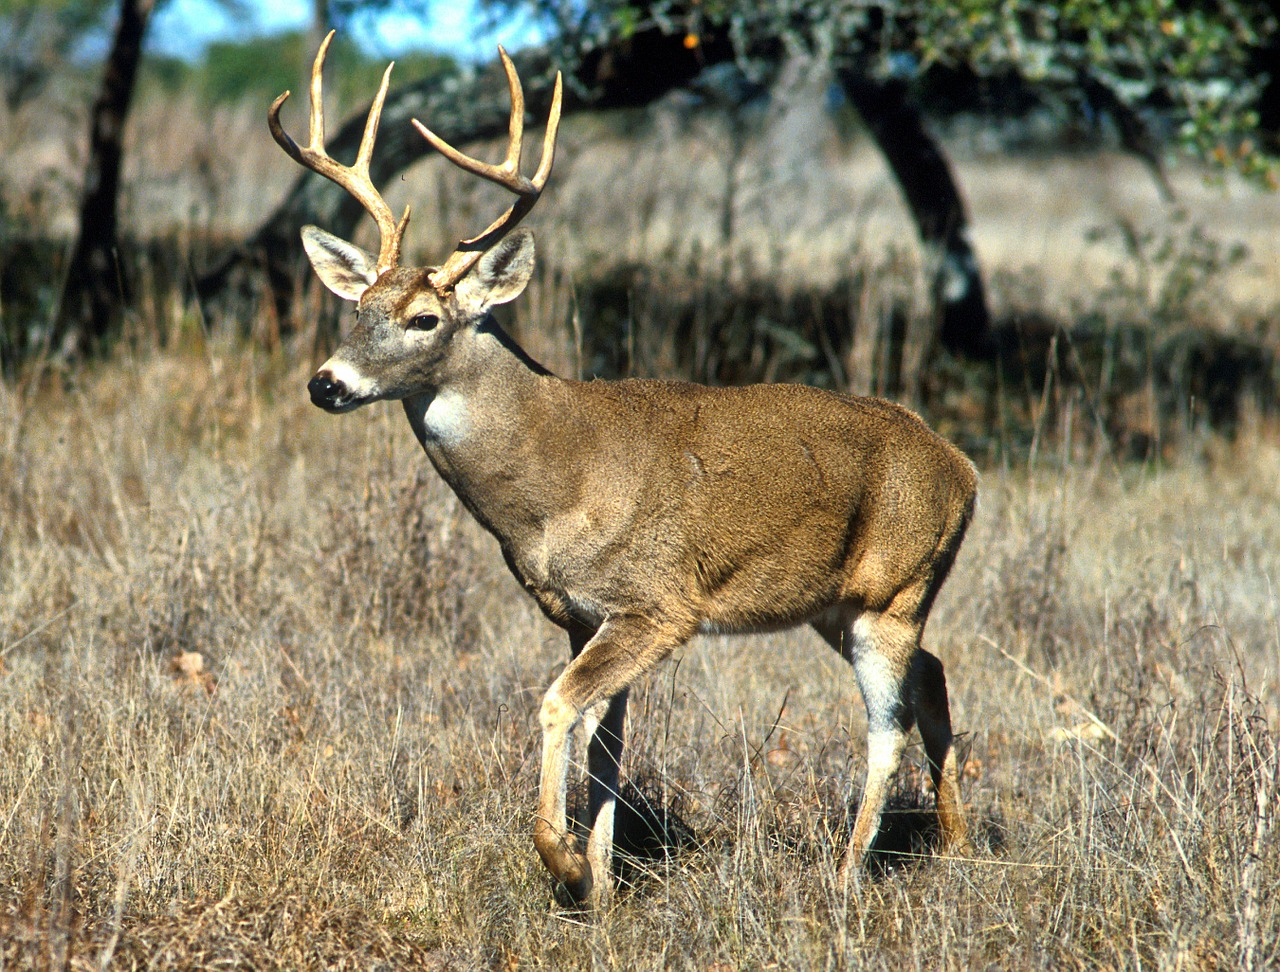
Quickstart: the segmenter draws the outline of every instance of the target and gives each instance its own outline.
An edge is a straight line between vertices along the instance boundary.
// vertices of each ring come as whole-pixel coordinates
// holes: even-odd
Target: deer
[[[392,66],[383,74],[353,166],[334,162],[325,149],[322,70],[331,32],[315,56],[311,76],[309,145],[300,147],[280,124],[281,94],[267,113],[272,137],[295,162],[333,181],[357,199],[376,223],[381,239],[377,255],[310,225],[301,230],[303,246],[321,283],[357,308],[350,332],[308,382],[310,400],[328,413],[346,413],[381,400],[399,401],[427,458],[472,516],[497,540],[506,565],[548,619],[568,636],[569,661],[544,694],[538,714],[543,747],[533,843],[557,886],[584,908],[602,908],[612,901],[611,859],[629,689],[698,633],[770,632],[807,624],[851,665],[866,709],[866,776],[838,876],[845,880],[866,861],[911,730],[918,727],[932,780],[943,853],[970,852],[943,663],[921,645],[926,619],[957,554],[975,507],[978,477],[972,462],[910,410],[890,401],[789,384],[718,387],[655,379],[575,380],[560,378],[534,361],[498,323],[491,310],[520,296],[534,271],[534,236],[519,224],[540,198],[552,168],[562,103],[562,78],[557,74],[538,167],[531,179],[521,173],[525,99],[516,67],[500,47],[511,103],[507,153],[501,164],[465,156],[416,119],[411,122],[430,145],[460,169],[508,189],[517,198],[485,231],[460,243],[439,267],[399,265],[409,206],[398,220],[370,179],[369,167]],[[588,787],[585,847],[567,821],[566,792],[575,738],[585,745]]]

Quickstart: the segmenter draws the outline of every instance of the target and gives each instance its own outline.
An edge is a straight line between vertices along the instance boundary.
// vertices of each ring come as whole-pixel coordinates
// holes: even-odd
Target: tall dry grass
[[[0,965],[4,968],[888,968],[1269,968],[1280,962],[1280,862],[1275,827],[1280,719],[1280,453],[1274,427],[1247,421],[1232,444],[1193,435],[1159,465],[1128,465],[1073,430],[1097,418],[1071,403],[1043,412],[1038,388],[988,390],[1014,409],[1042,416],[1029,454],[989,451],[978,515],[926,637],[947,664],[956,724],[965,735],[964,793],[980,838],[973,860],[933,857],[918,750],[902,773],[885,854],[849,888],[836,881],[836,857],[862,767],[863,715],[850,671],[809,633],[697,641],[637,690],[624,772],[649,802],[628,830],[668,811],[681,847],[670,856],[630,862],[631,885],[608,913],[589,918],[559,910],[530,839],[537,781],[539,697],[566,659],[565,645],[504,571],[498,551],[431,472],[394,406],[334,419],[307,405],[308,338],[268,355],[191,322],[175,293],[170,306],[136,308],[137,334],[110,359],[73,373],[31,368],[0,384]],[[728,128],[671,110],[644,121],[641,142],[619,141],[617,124],[582,118],[567,126],[557,189],[542,205],[540,247],[553,266],[515,309],[514,325],[534,354],[565,375],[584,370],[572,274],[609,257],[712,269],[840,276],[863,251],[897,271],[859,296],[867,317],[917,301],[912,258],[892,246],[910,235],[887,179],[863,148],[791,116],[744,146],[733,199],[723,189]],[[1106,157],[1015,164],[961,151],[958,163],[997,300],[1069,316],[1080,308],[1130,316],[1160,275],[1140,247],[1092,249],[1081,240],[1097,209],[1111,225],[1154,213],[1136,170]],[[248,114],[187,125],[169,109],[141,119],[127,218],[228,233],[267,209],[293,175]],[[8,117],[1,133],[29,132],[5,165],[6,192],[34,224],[56,226],[66,200],[22,180],[74,157],[50,127]],[[426,164],[390,192],[414,194],[418,244],[463,233],[492,202]],[[1274,269],[1258,251],[1238,276],[1205,279],[1209,325],[1235,327],[1274,303]],[[1275,206],[1236,187],[1219,197],[1180,174],[1208,224],[1272,245]],[[658,375],[669,365],[657,312],[635,306],[632,361]],[[853,343],[843,380],[875,391],[875,347]],[[733,247],[711,233],[731,206]],[[611,195],[599,184],[605,174],[629,176]]]
[[[861,772],[863,717],[850,671],[809,632],[741,639],[700,639],[638,690],[625,773],[693,830],[679,852],[633,865],[633,883],[610,912],[589,918],[560,911],[530,841],[538,762],[537,706],[567,647],[503,571],[498,551],[430,471],[393,406],[335,419],[308,406],[303,390],[310,362],[194,335],[170,352],[136,352],[57,379],[33,374],[0,387],[0,956],[4,968],[532,968],[1271,967],[1280,959],[1280,861],[1273,822],[1277,797],[1279,450],[1264,429],[1155,470],[1066,457],[1045,444],[1035,464],[987,470],[978,517],[926,636],[948,665],[956,724],[966,737],[965,795],[980,837],[974,860],[931,857],[918,751],[902,774],[893,824],[906,843],[848,888],[835,878],[849,795]]]

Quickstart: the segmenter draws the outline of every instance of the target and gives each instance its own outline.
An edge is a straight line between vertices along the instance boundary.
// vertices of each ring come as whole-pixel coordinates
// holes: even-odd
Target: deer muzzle
[[[332,410],[338,403],[340,398],[344,397],[345,389],[341,383],[336,381],[326,372],[319,372],[311,379],[307,386],[312,403],[327,410]]]
[[[339,357],[335,356],[324,363],[307,385],[312,403],[330,412],[347,412],[381,398],[381,386],[379,382]]]
[[[329,412],[343,412],[352,410],[368,402],[371,398],[360,389],[355,388],[328,369],[322,369],[310,381],[307,387],[313,404]]]

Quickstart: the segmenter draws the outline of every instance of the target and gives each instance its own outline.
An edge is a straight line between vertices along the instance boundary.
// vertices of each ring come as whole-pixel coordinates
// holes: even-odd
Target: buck
[[[920,644],[928,613],[957,553],[974,507],[977,477],[970,462],[908,410],[893,403],[786,384],[723,388],[659,380],[579,381],[561,379],[535,363],[495,321],[490,309],[520,296],[534,268],[533,236],[515,226],[537,202],[551,171],[561,105],[561,79],[557,77],[538,169],[531,180],[520,173],[525,101],[517,71],[500,48],[512,101],[507,158],[495,165],[465,156],[415,120],[418,131],[456,166],[514,192],[515,203],[480,235],[462,242],[441,267],[398,267],[409,208],[398,221],[370,180],[369,166],[391,67],[373,102],[354,166],[338,165],[323,148],[322,67],[332,33],[316,55],[311,79],[310,144],[301,148],[280,126],[281,94],[268,113],[273,137],[292,158],[351,192],[375,220],[381,235],[377,257],[314,226],[302,229],[303,245],[322,283],[358,308],[351,333],[308,383],[312,402],[331,413],[347,412],[379,400],[398,400],[429,460],[475,518],[498,540],[508,567],[549,619],[567,633],[571,659],[541,702],[542,762],[534,844],[553,877],[579,902],[599,907],[610,899],[613,828],[629,686],[697,634],[771,631],[808,623],[852,665],[867,713],[866,780],[841,873],[863,862],[876,834],[887,791],[913,725],[919,728],[933,781],[944,852],[968,847],[943,664]],[[583,848],[566,823],[566,784],[574,735],[585,738],[589,834]]]

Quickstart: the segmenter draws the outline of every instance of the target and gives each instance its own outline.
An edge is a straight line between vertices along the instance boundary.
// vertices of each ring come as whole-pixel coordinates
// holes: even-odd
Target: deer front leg
[[[540,712],[543,745],[538,812],[534,827],[534,843],[548,869],[575,901],[585,901],[593,886],[590,867],[585,858],[577,852],[567,827],[566,808],[568,759],[572,732],[582,717],[580,711],[564,701],[556,690],[558,679],[544,698]]]
[[[548,870],[576,901],[597,907],[607,903],[611,892],[609,865],[611,855],[613,810],[616,801],[617,759],[620,755],[627,686],[691,637],[697,625],[655,621],[633,615],[607,619],[583,649],[555,681],[545,696],[539,716],[544,739],[538,815],[534,827],[534,842]],[[601,741],[588,743],[588,764],[593,777],[592,832],[587,855],[577,850],[567,828],[566,792],[570,745],[573,732],[589,709],[606,700],[611,700],[595,734]]]

